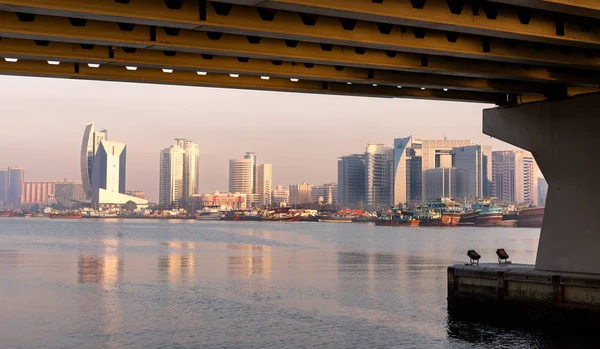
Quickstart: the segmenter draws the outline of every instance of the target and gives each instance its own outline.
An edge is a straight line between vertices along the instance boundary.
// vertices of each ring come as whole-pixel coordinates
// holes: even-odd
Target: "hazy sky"
[[[347,154],[363,152],[367,142],[393,145],[393,139],[410,135],[424,139],[469,139],[479,144],[492,145],[495,150],[515,148],[507,144],[482,134],[482,109],[493,106],[481,104],[394,99],[367,98],[157,85],[0,76],[0,167],[24,166],[27,180],[52,179],[80,179],[79,154],[84,128],[87,123],[93,121],[98,129],[108,128],[109,140],[127,143],[127,190],[144,190],[151,201],[157,201],[159,151],[173,143],[175,138],[188,138],[200,144],[200,191],[228,190],[228,159],[243,157],[246,151],[256,151],[258,163],[273,163],[273,185],[306,182],[316,184],[337,181],[337,157]]]

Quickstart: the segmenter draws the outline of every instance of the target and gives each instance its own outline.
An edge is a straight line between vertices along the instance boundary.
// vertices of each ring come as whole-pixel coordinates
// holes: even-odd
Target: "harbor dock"
[[[479,265],[459,264],[448,267],[448,309],[450,317],[471,321],[486,321],[503,324],[548,327],[598,328],[600,324],[600,275],[543,271],[535,269],[533,265],[488,263]]]

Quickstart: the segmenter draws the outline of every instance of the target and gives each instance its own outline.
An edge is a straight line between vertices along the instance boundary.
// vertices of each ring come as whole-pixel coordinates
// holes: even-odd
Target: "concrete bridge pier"
[[[569,99],[538,102],[511,107],[501,107],[484,110],[483,121],[484,133],[532,152],[549,185],[546,207],[535,266],[511,264],[456,265],[448,268],[448,309],[452,316],[474,320],[481,319],[485,314],[514,323],[567,326],[578,328],[597,328],[600,323],[600,93],[575,96]]]
[[[484,110],[483,115],[483,133],[530,151],[534,156],[549,185],[544,221],[539,243],[535,269],[549,271],[600,274],[600,93],[594,93],[561,100],[537,102],[514,107],[503,107]]]

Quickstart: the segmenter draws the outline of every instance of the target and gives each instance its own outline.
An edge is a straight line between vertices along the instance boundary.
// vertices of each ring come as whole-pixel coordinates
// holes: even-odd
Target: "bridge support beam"
[[[600,148],[600,93],[575,96],[568,99],[530,103],[514,107],[502,107],[484,110],[483,117],[483,129],[484,133],[532,152],[549,185],[544,221],[540,237],[535,268],[542,271],[600,274],[600,171],[600,163],[598,155]]]

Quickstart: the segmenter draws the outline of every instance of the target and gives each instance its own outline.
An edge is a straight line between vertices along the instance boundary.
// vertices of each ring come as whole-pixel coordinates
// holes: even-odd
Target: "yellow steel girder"
[[[241,60],[237,58],[224,56],[213,56],[208,59],[197,54],[182,52],[162,52],[157,50],[139,49],[134,50],[115,47],[96,46],[85,49],[75,43],[49,42],[40,45],[31,40],[13,39],[4,38],[0,43],[0,57],[33,60],[47,60],[78,63],[107,64],[127,66],[146,67],[219,73],[233,73],[266,77],[279,77],[296,78],[321,81],[332,81],[344,83],[356,83],[411,87],[442,88],[475,91],[540,95],[551,94],[553,90],[561,88],[561,85],[530,82],[526,84],[518,81],[471,78],[391,71],[349,67],[337,67],[324,65],[300,64],[288,62],[278,62],[256,59]]]
[[[507,4],[555,12],[555,13],[566,14],[584,17],[590,17],[600,19],[600,1],[596,0],[491,0],[494,2]]]
[[[461,34],[456,37],[446,32],[394,26],[388,34],[382,34],[375,22],[358,21],[352,26],[352,30],[343,27],[339,18],[321,16],[311,25],[304,24],[300,14],[294,12],[278,11],[274,17],[269,20],[262,19],[257,8],[235,5],[225,11],[217,3],[209,2],[201,9],[198,1],[183,1],[181,9],[167,9],[165,0],[132,1],[128,4],[118,3],[112,0],[80,0],[75,3],[68,0],[54,0],[50,2],[31,0],[0,0],[0,9],[8,9],[25,12],[99,19],[111,21],[171,26],[181,28],[195,27],[196,29],[244,35],[294,40],[377,49],[498,61],[549,66],[566,66],[597,69],[600,65],[600,56],[596,56],[583,49],[571,48],[567,52],[559,47],[523,42],[507,42],[506,40],[465,34]]]
[[[63,62],[57,65],[51,65],[43,61],[18,60],[17,62],[7,62],[3,60],[0,63],[0,75],[11,75],[111,81],[149,83],[178,85],[262,90],[276,91],[373,97],[431,99],[453,101],[465,101],[503,105],[519,103],[516,96],[495,93],[464,91],[455,90],[451,91],[411,88],[399,88],[387,86],[375,86],[363,84],[356,84],[348,85],[343,83],[311,81],[307,80],[294,80],[283,78],[273,78],[265,80],[255,76],[243,76],[233,77],[229,75],[216,73],[201,75],[191,71],[181,71],[164,72],[159,69],[139,67],[135,70],[127,70],[120,66],[104,65],[94,68],[82,64]]]
[[[270,0],[266,1],[258,0],[241,1],[235,0],[220,0],[228,3],[252,5],[274,9],[293,11],[382,23],[419,27],[465,33],[563,45],[594,48],[600,46],[600,28],[592,26],[587,28],[571,18],[559,19],[555,13],[540,11],[533,12],[529,9],[490,4],[483,6],[462,1],[453,1],[452,10],[446,0],[425,0],[422,7],[415,1],[415,6],[409,1],[393,1],[387,0],[379,2],[360,0]],[[559,24],[565,32],[557,35],[557,19]],[[524,1],[515,1],[515,5],[519,3]]]
[[[303,42],[292,42],[276,39],[261,39],[259,43],[251,43],[247,37],[227,34],[213,34],[206,32],[182,29],[175,35],[170,35],[162,28],[140,25],[129,27],[129,31],[121,30],[117,23],[88,20],[84,26],[73,26],[67,18],[38,15],[30,22],[20,21],[15,13],[0,11],[0,36],[7,38],[17,38],[115,46],[196,53],[205,54],[287,61],[328,65],[414,72],[483,78],[569,83],[593,85],[600,85],[600,77],[596,74],[587,72],[579,73],[571,70],[567,71],[553,69],[457,58],[452,59],[436,56],[424,56],[416,54],[391,51],[373,50],[358,51],[353,48],[340,46],[324,47],[319,44]]]

